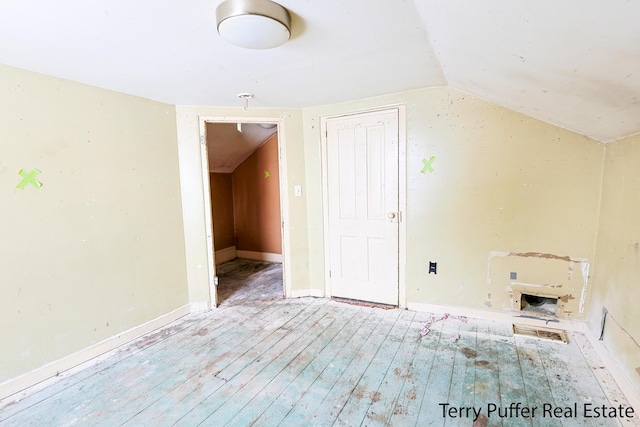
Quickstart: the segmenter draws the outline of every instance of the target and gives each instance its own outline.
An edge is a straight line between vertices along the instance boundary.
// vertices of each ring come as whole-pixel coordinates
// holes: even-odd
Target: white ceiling
[[[238,92],[256,93],[250,106],[296,108],[355,99],[422,87],[449,85],[605,142],[640,132],[640,0],[279,0],[293,15],[293,38],[276,49],[253,51],[229,45],[215,31],[215,9],[221,0],[67,0],[63,1],[3,0],[0,6],[0,63],[11,65],[173,104],[190,105],[241,106]]]

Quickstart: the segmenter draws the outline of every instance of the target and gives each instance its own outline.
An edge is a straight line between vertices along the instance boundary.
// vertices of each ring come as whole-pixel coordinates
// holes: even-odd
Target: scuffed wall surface
[[[602,191],[602,199],[593,286],[588,322],[596,337],[600,335],[603,306],[608,312],[604,327],[603,341],[612,356],[622,367],[640,394],[640,310],[638,306],[640,298],[640,135],[606,145],[606,158]]]
[[[172,311],[188,303],[176,139],[175,109],[171,106],[0,65],[0,117],[0,197],[2,204],[0,259],[0,334],[2,341],[0,356],[0,382],[30,371]],[[22,169],[27,173],[35,169],[42,171],[34,178],[43,184],[37,189],[29,179],[23,189],[16,188],[23,178],[17,172]]]
[[[405,103],[407,110],[407,211],[405,215],[407,231],[406,293],[408,302],[452,305],[490,310],[514,310],[508,289],[512,284],[508,272],[516,271],[523,283],[545,287],[548,291],[566,299],[562,312],[563,317],[581,318],[580,305],[584,282],[578,271],[570,278],[568,259],[594,259],[600,183],[604,150],[603,145],[588,138],[496,105],[449,87],[423,89],[340,104],[304,109],[305,157],[310,254],[310,275],[313,287],[324,290],[324,260],[320,122],[322,117]],[[555,257],[542,266],[538,257],[490,257],[495,252],[548,254]],[[428,274],[429,261],[438,262],[438,275]],[[494,275],[503,268],[507,275]],[[494,261],[505,265],[491,268]],[[424,172],[425,162],[433,168]]]
[[[236,233],[236,249],[241,250],[277,254],[282,254],[279,177],[278,154],[278,141],[276,133],[237,167],[232,173],[234,214]]]
[[[229,173],[210,173],[210,184],[212,213],[214,240],[214,248],[216,251],[235,246],[235,226],[234,219],[233,198],[232,175]]]
[[[543,253],[531,252],[524,253],[492,251],[488,259],[487,282],[490,286],[494,283],[505,284],[504,288],[509,292],[509,303],[504,309],[517,311],[521,305],[523,294],[539,296],[555,299],[556,315],[560,318],[580,318],[584,315],[589,287],[590,269],[591,263],[588,258],[580,258]],[[484,306],[492,307],[491,297],[489,294]]]

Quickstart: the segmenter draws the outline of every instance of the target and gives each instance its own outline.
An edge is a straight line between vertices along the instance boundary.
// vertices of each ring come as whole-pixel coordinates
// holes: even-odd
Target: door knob
[[[395,211],[397,212],[389,212],[387,215],[388,221],[394,223],[398,223],[402,221],[401,218],[401,212],[399,211]]]

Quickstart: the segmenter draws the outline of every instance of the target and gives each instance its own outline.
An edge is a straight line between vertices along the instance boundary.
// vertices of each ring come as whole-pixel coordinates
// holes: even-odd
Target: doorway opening
[[[285,297],[284,273],[282,203],[281,197],[282,187],[280,168],[280,124],[276,121],[249,121],[245,119],[231,122],[227,121],[205,120],[201,126],[203,146],[203,170],[208,178],[205,187],[209,190],[205,197],[210,278],[211,306],[218,306],[238,292],[245,294],[260,286],[260,272],[264,270],[270,271],[269,279],[273,281],[276,274],[276,283],[253,294],[264,298]]]

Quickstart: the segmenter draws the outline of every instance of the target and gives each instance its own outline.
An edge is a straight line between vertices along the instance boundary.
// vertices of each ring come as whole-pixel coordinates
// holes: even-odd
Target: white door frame
[[[361,110],[336,115],[321,117],[321,152],[322,174],[323,211],[324,233],[325,293],[328,297],[332,297],[330,280],[329,227],[328,196],[328,168],[327,145],[327,120],[370,113],[396,110],[398,114],[398,203],[401,219],[399,225],[398,254],[399,258],[398,283],[399,307],[406,307],[406,239],[407,185],[406,174],[407,161],[406,106],[401,104]]]
[[[272,123],[277,125],[279,182],[281,225],[283,284],[284,297],[289,298],[291,294],[291,283],[290,272],[288,268],[289,256],[288,250],[290,239],[290,234],[283,224],[289,224],[289,204],[287,188],[286,159],[286,144],[284,134],[284,118],[260,117],[199,116],[199,125],[202,165],[202,172],[204,193],[203,197],[204,201],[207,252],[208,264],[208,273],[210,300],[210,308],[218,306],[216,286],[214,280],[216,274],[214,241],[213,240],[213,223],[211,205],[211,191],[209,181],[210,177],[206,136],[206,123]]]

